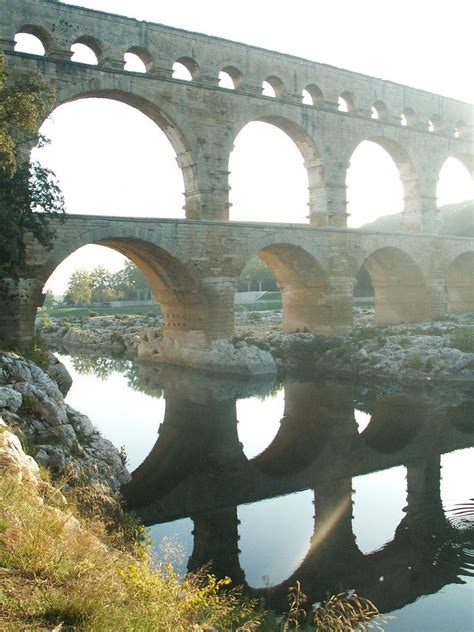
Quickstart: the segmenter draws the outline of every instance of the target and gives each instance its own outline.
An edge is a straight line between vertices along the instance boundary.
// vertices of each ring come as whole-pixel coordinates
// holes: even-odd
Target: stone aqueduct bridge
[[[57,105],[83,98],[104,97],[127,103],[147,115],[164,131],[173,147],[183,174],[186,220],[174,221],[75,216],[59,227],[53,250],[46,254],[37,244],[29,243],[30,276],[11,286],[12,299],[0,307],[0,325],[5,336],[23,344],[31,338],[36,307],[42,303],[42,287],[56,265],[77,248],[88,243],[103,243],[127,255],[146,272],[165,311],[165,336],[205,341],[233,334],[233,295],[238,276],[248,257],[257,253],[272,267],[282,288],[285,330],[306,329],[332,334],[350,330],[352,292],[358,270],[365,262],[375,288],[378,322],[414,321],[445,313],[447,309],[462,311],[473,308],[474,240],[437,238],[436,182],[445,159],[456,156],[472,174],[474,167],[472,148],[472,106],[452,99],[310,61],[222,39],[45,0],[0,0],[0,46],[6,53],[6,68],[11,75],[37,68],[56,89]],[[229,158],[237,133],[250,121],[264,121],[280,128],[297,144],[308,174],[309,226],[229,223]],[[399,235],[367,234],[346,230],[346,173],[353,150],[364,140],[374,141],[388,151],[398,167],[404,190],[404,233]],[[36,56],[13,51],[16,33],[32,33],[42,41],[46,55]],[[82,42],[96,52],[97,66],[71,62],[71,45]],[[132,52],[144,61],[146,73],[124,71],[124,53]],[[176,60],[188,67],[192,81],[173,79],[172,66]],[[217,77],[222,69],[232,78],[234,89],[220,88]],[[275,97],[262,96],[262,81],[272,84]],[[312,96],[312,105],[301,103],[304,88]],[[343,98],[348,112],[338,111],[338,97]]]

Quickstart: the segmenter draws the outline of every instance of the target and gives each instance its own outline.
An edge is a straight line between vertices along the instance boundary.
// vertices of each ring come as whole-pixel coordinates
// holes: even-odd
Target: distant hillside
[[[445,205],[440,208],[440,234],[459,236],[465,236],[474,237],[474,200]],[[392,215],[384,216],[379,218],[373,222],[363,225],[359,230],[370,230],[390,232],[402,232],[401,213]]]

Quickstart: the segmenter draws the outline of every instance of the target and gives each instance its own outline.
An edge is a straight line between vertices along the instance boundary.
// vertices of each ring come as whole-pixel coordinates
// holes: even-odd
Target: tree
[[[241,283],[245,284],[249,292],[256,284],[259,291],[262,291],[263,287],[267,290],[277,289],[275,277],[272,271],[258,256],[253,256],[248,262],[244,268],[240,277]]]
[[[120,276],[120,283],[126,298],[137,300],[147,300],[148,298],[152,299],[153,291],[151,285],[144,273],[131,261],[127,260],[123,269],[116,274]]]
[[[112,286],[112,273],[104,266],[97,266],[90,274],[90,279],[92,291],[92,298],[93,302],[101,302],[113,300],[115,298]]]
[[[43,305],[44,308],[49,309],[53,307],[56,301],[52,290],[48,289],[47,291],[46,289]]]
[[[0,235],[0,268],[4,276],[16,277],[21,273],[26,271],[26,253],[24,239],[26,232],[30,233],[46,248],[51,248],[54,236],[47,224],[51,216],[64,214],[64,200],[52,171],[43,167],[38,163],[29,164],[27,158],[31,147],[46,142],[38,131],[41,123],[50,111],[55,101],[54,92],[49,84],[36,72],[11,77],[7,77],[4,61],[4,55],[0,52],[0,224],[2,228]]]
[[[84,270],[78,270],[73,272],[68,283],[68,289],[66,295],[66,302],[73,304],[90,304],[92,297],[92,288],[91,273]]]

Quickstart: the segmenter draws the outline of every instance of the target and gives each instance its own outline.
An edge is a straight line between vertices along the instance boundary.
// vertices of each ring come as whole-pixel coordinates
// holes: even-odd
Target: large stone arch
[[[412,442],[423,426],[427,412],[427,406],[423,402],[413,401],[408,401],[404,398],[377,398],[370,422],[359,436],[373,451],[384,454],[390,454],[402,450]]]
[[[248,124],[258,122],[267,123],[279,129],[291,139],[298,149],[303,159],[308,179],[308,199],[309,217],[311,223],[318,223],[314,218],[327,214],[324,197],[321,193],[327,178],[321,151],[313,138],[300,122],[283,115],[267,111],[250,117],[242,117],[235,125],[231,135],[234,143],[238,136]],[[327,225],[327,220],[319,222],[323,225]]]
[[[278,431],[268,446],[250,461],[253,468],[271,477],[287,477],[305,470],[319,458],[331,439],[355,435],[357,431],[353,413],[353,391],[336,383],[312,384],[290,381],[285,383],[285,407]]]
[[[251,243],[241,261],[237,274],[241,272],[245,264],[252,256],[256,255],[262,259],[274,273],[282,297],[283,330],[288,333],[298,331],[313,331],[323,334],[333,334],[333,324],[331,316],[330,292],[330,286],[326,271],[321,262],[304,247],[298,244],[296,240],[289,240],[282,236],[281,240],[275,235]]]
[[[474,250],[459,253],[450,263],[446,270],[446,285],[448,304],[448,311],[451,313],[474,312]]]
[[[130,226],[121,225],[81,232],[72,239],[65,242],[58,240],[49,257],[37,273],[37,277],[44,284],[57,266],[71,254],[83,246],[93,244],[109,247],[129,258],[144,272],[153,288],[157,300],[161,305],[163,316],[163,335],[175,338],[192,331],[204,331],[206,327],[205,300],[201,292],[199,275],[187,258],[175,244],[154,234],[151,238],[149,232],[133,226],[130,222]]]
[[[453,158],[459,161],[466,169],[469,174],[470,174],[471,178],[474,178],[474,153],[465,153],[461,152],[454,150],[456,151],[450,151],[443,162],[444,165],[445,160],[449,158]]]
[[[125,76],[118,76],[114,76],[67,84],[58,83],[55,107],[71,102],[87,98],[102,98],[118,101],[136,109],[152,120],[164,133],[175,151],[177,163],[183,174],[186,217],[190,219],[199,218],[200,212],[199,193],[204,176],[202,172],[202,167],[196,157],[197,143],[194,132],[186,117],[170,102],[152,95],[137,82],[132,82]]]
[[[417,167],[415,157],[411,149],[406,147],[401,141],[388,135],[379,133],[373,134],[368,133],[358,136],[349,147],[349,152],[347,163],[349,165],[350,159],[359,146],[365,142],[370,142],[374,143],[383,149],[390,157],[397,168],[403,189],[404,198],[403,221],[404,226],[408,229],[414,228],[417,229],[422,224],[423,198],[424,193],[422,179]]]
[[[379,325],[419,322],[430,318],[431,314],[429,310],[428,297],[425,279],[419,264],[410,254],[394,245],[387,245],[375,249],[365,254],[365,258],[360,264],[359,269],[364,265],[369,275],[374,289],[375,301],[375,322]]]

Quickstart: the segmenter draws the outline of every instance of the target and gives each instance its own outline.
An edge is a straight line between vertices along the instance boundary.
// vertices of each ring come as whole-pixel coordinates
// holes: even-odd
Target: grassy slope
[[[46,484],[43,491],[47,496],[43,505],[38,502],[38,488],[30,483],[19,483],[17,476],[2,472],[0,479],[0,629],[6,631],[31,630],[50,630],[62,624],[62,630],[127,631],[171,631],[205,630],[210,626],[223,630],[254,630],[264,617],[263,611],[256,605],[242,599],[238,592],[227,591],[227,580],[219,581],[205,574],[190,576],[181,583],[170,565],[154,569],[147,545],[130,540],[130,525],[112,526],[109,512],[111,502],[106,501],[107,510],[100,516],[101,500],[94,497],[94,503],[70,499],[67,507],[53,488]],[[82,509],[81,527],[68,517],[81,514]]]

